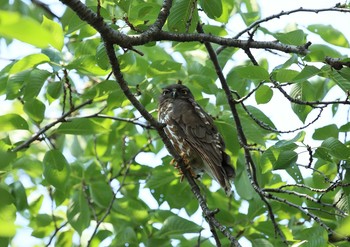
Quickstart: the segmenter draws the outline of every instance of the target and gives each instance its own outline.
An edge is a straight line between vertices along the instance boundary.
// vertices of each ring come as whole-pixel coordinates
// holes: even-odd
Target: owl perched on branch
[[[159,100],[159,111],[158,115],[160,123],[165,123],[165,132],[175,149],[182,158],[187,167],[189,168],[192,175],[196,178],[201,176],[204,172],[217,181],[225,191],[227,195],[231,195],[231,185],[230,181],[235,175],[235,171],[230,162],[230,158],[225,151],[225,144],[222,137],[214,124],[213,120],[201,107],[195,100],[191,92],[186,86],[179,84],[174,84],[164,88]]]

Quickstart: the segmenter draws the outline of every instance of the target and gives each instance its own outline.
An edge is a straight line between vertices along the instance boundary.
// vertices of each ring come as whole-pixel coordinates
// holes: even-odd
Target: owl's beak
[[[171,94],[173,96],[171,97],[175,99],[177,95],[177,91],[175,90],[173,90]]]

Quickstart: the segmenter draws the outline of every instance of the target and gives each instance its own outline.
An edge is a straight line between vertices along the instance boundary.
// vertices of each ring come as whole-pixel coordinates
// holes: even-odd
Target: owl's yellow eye
[[[182,94],[187,95],[188,92],[186,91],[188,90],[182,89],[181,92]]]

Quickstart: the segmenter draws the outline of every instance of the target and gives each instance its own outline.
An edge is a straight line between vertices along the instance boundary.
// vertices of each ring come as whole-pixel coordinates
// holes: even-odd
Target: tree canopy
[[[38,246],[290,246],[316,247],[329,246],[348,246],[350,241],[350,149],[349,145],[350,117],[350,46],[344,31],[322,21],[322,14],[334,13],[346,23],[349,19],[350,5],[341,3],[325,8],[305,8],[287,9],[264,17],[261,10],[264,1],[249,0],[223,1],[195,0],[117,0],[113,1],[91,0],[64,0],[49,3],[33,1],[1,1],[0,20],[0,99],[3,104],[0,116],[0,246],[17,245],[20,237],[26,235],[26,243]],[[226,147],[236,171],[233,196],[229,197],[206,175],[199,180],[193,178],[163,131],[164,125],[157,121],[158,96],[164,86],[179,82],[189,87],[199,103],[213,118],[226,143]],[[297,21],[301,15],[305,18],[313,18],[314,24],[305,25]],[[274,31],[271,23],[277,20],[284,26]],[[179,171],[174,166],[175,162],[184,175],[184,181],[180,181]],[[293,23],[283,21],[285,17],[295,17]],[[7,50],[17,53],[14,58]]]

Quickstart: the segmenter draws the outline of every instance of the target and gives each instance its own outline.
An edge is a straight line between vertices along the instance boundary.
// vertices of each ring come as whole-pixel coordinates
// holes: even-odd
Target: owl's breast
[[[188,108],[188,102],[182,101],[177,101],[175,105],[173,102],[167,102],[164,104],[162,104],[159,110],[159,121],[166,124],[164,130],[166,134],[176,151],[183,159],[186,164],[190,166],[194,174],[200,175],[204,172],[203,161],[199,153],[192,147],[188,141],[188,137],[184,131],[186,128],[185,122],[183,120],[183,115],[193,115],[193,113],[188,111],[188,110],[193,108]]]

